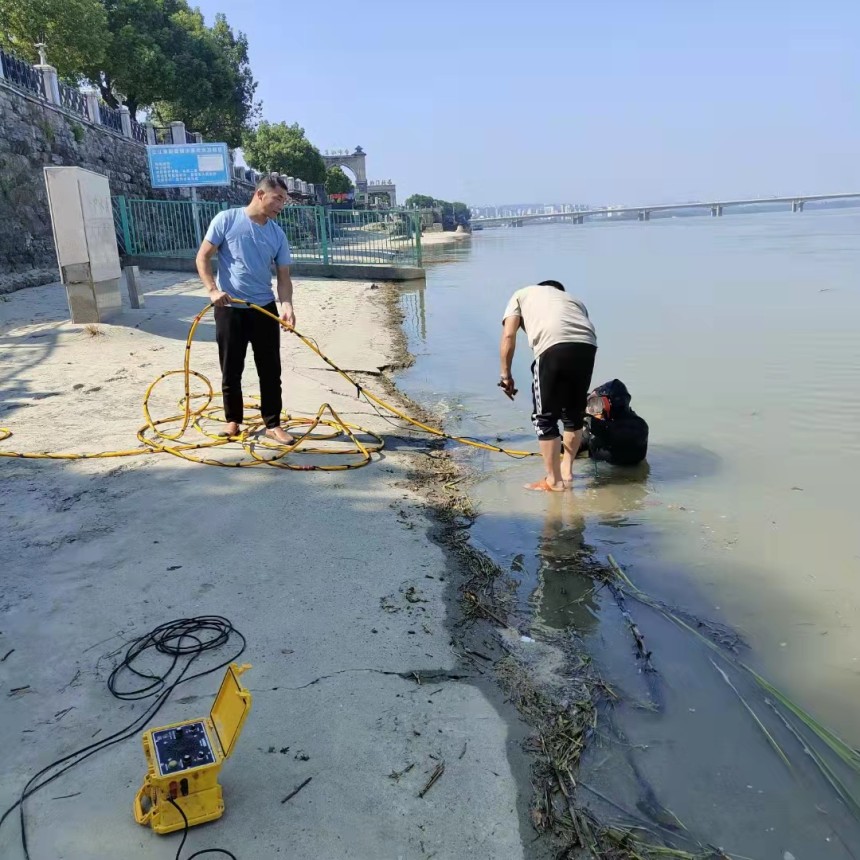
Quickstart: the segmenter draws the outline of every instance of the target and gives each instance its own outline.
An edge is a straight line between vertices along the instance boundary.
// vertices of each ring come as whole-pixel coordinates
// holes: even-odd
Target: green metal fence
[[[223,208],[228,208],[226,204],[215,202],[173,201],[130,199],[121,196],[113,198],[114,219],[119,247],[124,253],[136,255],[194,255],[201,242],[210,221]]]
[[[420,215],[401,209],[378,210],[335,210],[321,206],[291,206],[285,208],[277,220],[287,235],[294,260],[322,264],[383,264],[403,266],[422,266]],[[194,256],[210,222],[218,211],[229,208],[227,203],[196,201],[170,201],[135,199],[119,196],[112,199],[118,246],[122,253],[129,255]]]

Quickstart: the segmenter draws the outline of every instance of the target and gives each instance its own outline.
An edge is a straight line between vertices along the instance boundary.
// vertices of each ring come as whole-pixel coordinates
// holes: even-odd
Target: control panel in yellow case
[[[147,762],[147,773],[134,801],[134,817],[139,824],[148,825],[160,835],[185,828],[182,812],[191,826],[218,819],[224,811],[222,791],[218,778],[224,760],[230,756],[251,708],[251,693],[240,684],[239,677],[252,666],[232,663],[228,668],[208,717],[195,719],[147,730],[141,738]]]

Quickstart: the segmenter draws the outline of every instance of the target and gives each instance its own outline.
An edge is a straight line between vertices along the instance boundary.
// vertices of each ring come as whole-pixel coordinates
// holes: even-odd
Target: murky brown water
[[[521,578],[523,604],[534,613],[535,629],[569,629],[582,637],[603,671],[632,697],[648,694],[630,659],[630,642],[610,595],[587,593],[591,585],[576,575],[576,558],[584,551],[600,559],[611,552],[645,592],[738,629],[750,645],[743,658],[854,747],[860,745],[860,490],[860,212],[845,210],[609,224],[543,226],[478,233],[468,249],[446,252],[450,262],[430,267],[426,291],[403,296],[418,362],[403,382],[412,395],[448,409],[450,430],[533,446],[528,418],[528,350],[521,339],[514,371],[523,392],[512,406],[495,387],[500,313],[510,292],[526,283],[556,277],[585,300],[597,327],[600,345],[595,382],[623,378],[652,430],[648,466],[632,474],[580,460],[576,494],[562,499],[528,495],[520,486],[539,469],[537,461],[516,462],[496,455],[466,455],[483,470],[484,480],[474,490],[481,512],[473,538]],[[751,857],[847,857],[860,838],[823,781],[807,773],[800,789],[703,651],[648,609],[635,609],[661,675],[661,713],[618,712],[625,736],[646,747],[625,779],[616,744],[613,765],[596,771],[595,780],[634,806],[643,781],[655,787],[664,804],[706,839]]]

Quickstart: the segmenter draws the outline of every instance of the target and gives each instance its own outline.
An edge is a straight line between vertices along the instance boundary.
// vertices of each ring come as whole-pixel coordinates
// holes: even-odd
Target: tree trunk
[[[119,102],[113,92],[112,83],[111,79],[107,74],[103,74],[100,86],[103,99],[108,106],[114,109],[119,108]]]

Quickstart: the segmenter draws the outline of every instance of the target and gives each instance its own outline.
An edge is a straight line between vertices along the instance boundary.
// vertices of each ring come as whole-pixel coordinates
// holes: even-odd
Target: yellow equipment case
[[[171,799],[181,808],[188,820],[188,827],[218,819],[224,811],[222,791],[218,778],[223,763],[231,754],[251,707],[251,693],[240,684],[239,677],[251,666],[232,663],[228,668],[208,717],[189,720],[145,731],[142,740],[148,771],[134,801],[134,817],[139,824],[148,825],[157,833],[164,834],[183,829],[185,825],[180,811],[171,803]]]

